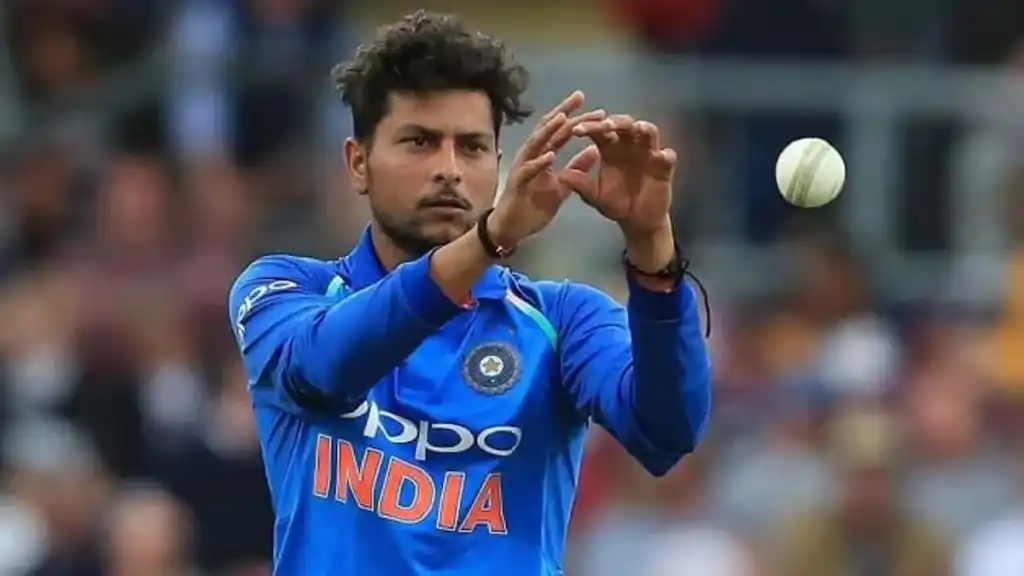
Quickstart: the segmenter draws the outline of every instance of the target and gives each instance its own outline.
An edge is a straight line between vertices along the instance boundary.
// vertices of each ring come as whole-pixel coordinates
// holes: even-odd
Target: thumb
[[[590,145],[572,157],[565,167],[566,170],[572,170],[587,173],[601,161],[601,155],[597,145]]]
[[[560,182],[580,195],[585,200],[592,199],[597,192],[597,184],[588,172],[601,161],[601,155],[596,145],[590,145],[575,155],[558,175]]]
[[[566,169],[558,174],[559,181],[566,187],[580,195],[585,200],[591,200],[596,196],[597,190],[597,185],[590,175],[578,170]]]

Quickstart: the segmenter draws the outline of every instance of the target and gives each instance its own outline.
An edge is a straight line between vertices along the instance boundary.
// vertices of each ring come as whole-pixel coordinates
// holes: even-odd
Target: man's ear
[[[344,151],[347,169],[352,187],[359,195],[365,195],[368,191],[368,150],[360,141],[351,137],[346,139],[344,146]]]
[[[498,148],[497,153],[497,159],[499,164],[503,157],[503,150],[500,148]]]

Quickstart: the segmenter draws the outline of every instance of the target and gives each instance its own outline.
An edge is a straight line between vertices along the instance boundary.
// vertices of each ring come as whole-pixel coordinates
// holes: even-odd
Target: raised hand
[[[601,110],[588,112],[574,117],[569,116],[582,107],[585,99],[583,92],[576,91],[542,117],[531,134],[518,151],[512,163],[505,189],[501,192],[493,213],[488,219],[487,226],[491,238],[501,246],[513,248],[530,236],[540,231],[551,222],[572,190],[553,169],[556,154],[568,143],[577,127],[585,124],[605,120],[606,114]]]
[[[615,115],[602,120],[587,121],[574,126],[573,135],[589,137],[594,143],[572,159],[559,176],[562,182],[577,192],[582,199],[609,219],[618,223],[627,237],[651,233],[668,225],[672,180],[677,158],[674,150],[661,148],[658,128],[652,123],[635,120],[627,115]],[[590,176],[589,172],[599,163],[599,169],[596,178]]]

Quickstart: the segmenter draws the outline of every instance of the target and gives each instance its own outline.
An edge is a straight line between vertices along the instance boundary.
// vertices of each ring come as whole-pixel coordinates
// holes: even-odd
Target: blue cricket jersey
[[[533,281],[504,267],[492,266],[472,291],[473,305],[463,307],[450,302],[430,276],[430,254],[386,272],[378,261],[367,231],[351,253],[335,262],[280,255],[260,257],[239,276],[230,293],[230,316],[247,372],[275,514],[274,573],[281,576],[406,576],[431,575],[546,576],[562,574],[562,557],[589,422],[604,426],[651,474],[662,475],[698,444],[708,420],[711,400],[709,361],[694,293],[686,284],[671,293],[654,293],[631,283],[627,309],[596,289],[572,282]]]

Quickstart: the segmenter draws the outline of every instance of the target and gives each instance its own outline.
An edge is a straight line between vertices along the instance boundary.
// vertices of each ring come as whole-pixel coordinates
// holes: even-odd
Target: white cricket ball
[[[777,160],[775,172],[776,182],[781,194],[790,204],[805,208],[813,208],[823,206],[836,198],[840,193],[845,182],[846,170],[844,160],[837,150],[827,141],[817,138],[804,138],[792,142],[783,149]]]

